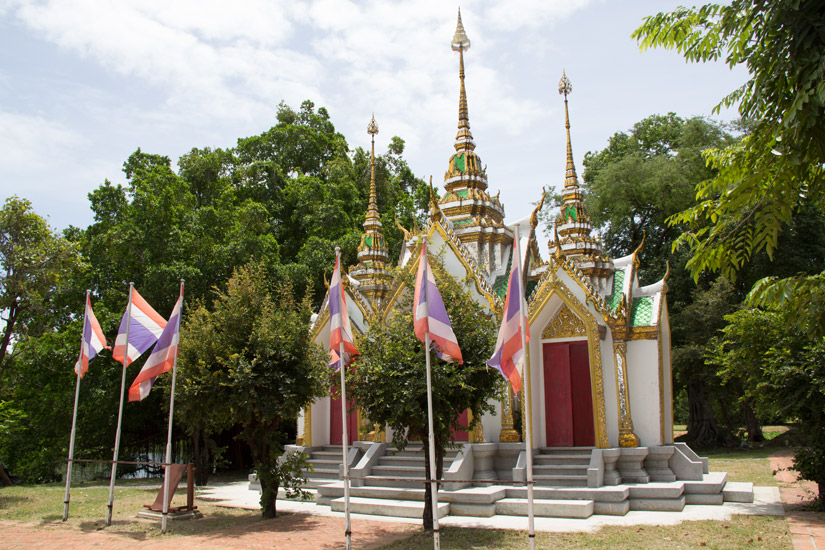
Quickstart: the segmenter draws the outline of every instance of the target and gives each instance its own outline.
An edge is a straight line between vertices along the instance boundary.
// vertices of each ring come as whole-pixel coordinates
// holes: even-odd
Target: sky
[[[25,196],[54,228],[84,227],[93,221],[87,195],[106,180],[124,184],[123,163],[135,149],[169,156],[173,162],[194,147],[232,147],[239,138],[260,134],[276,123],[275,114],[281,101],[297,109],[306,98],[327,109],[337,130],[345,136],[351,148],[370,146],[366,129],[373,112],[381,132],[376,136],[376,153],[383,153],[393,135],[406,141],[405,157],[416,175],[441,185],[455,139],[458,107],[458,54],[450,49],[458,4],[436,0],[239,0],[231,3],[223,0],[0,0],[0,197]],[[529,214],[543,187],[560,188],[564,180],[566,145],[563,102],[557,88],[563,69],[573,84],[569,102],[573,151],[580,176],[585,152],[603,150],[611,136],[652,114],[674,112],[683,117],[708,116],[722,97],[745,82],[748,73],[719,64],[687,64],[676,52],[660,50],[641,51],[630,35],[646,16],[675,8],[680,2],[665,0],[465,0],[460,4],[465,30],[472,43],[464,58],[471,128],[480,158],[486,164],[491,195],[499,191],[509,223]],[[716,120],[734,120],[735,111],[721,111]]]

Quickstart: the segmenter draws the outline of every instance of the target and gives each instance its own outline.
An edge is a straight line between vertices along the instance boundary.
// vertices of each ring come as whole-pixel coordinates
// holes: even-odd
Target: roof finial
[[[368,209],[366,220],[368,221],[372,219],[379,220],[379,214],[377,204],[375,177],[375,165],[374,142],[374,137],[379,131],[373,114],[370,122],[368,125],[367,132],[371,137],[371,149],[370,168],[371,172],[370,179],[370,191]]]
[[[472,136],[470,129],[467,98],[466,95],[463,53],[470,48],[471,43],[464,29],[459,8],[458,12],[457,27],[453,38],[451,44],[452,49],[459,52],[460,60],[459,68],[460,86],[458,132],[456,138],[456,151],[460,150],[473,149]]]
[[[567,96],[572,92],[572,84],[563,69],[563,75],[559,83],[558,89],[560,94],[564,96],[565,112],[565,125],[567,136],[567,149],[566,170],[565,187],[578,187],[578,183],[577,176],[573,159],[570,131],[570,127]]]

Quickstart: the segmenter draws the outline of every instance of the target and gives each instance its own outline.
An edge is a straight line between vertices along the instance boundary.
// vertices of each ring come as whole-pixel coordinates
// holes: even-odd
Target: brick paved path
[[[246,550],[279,549],[298,550],[302,549],[325,550],[344,548],[343,518],[328,517],[297,513],[291,513],[272,520],[261,521],[256,524],[194,536],[152,536],[145,533],[109,532],[105,530],[83,531],[71,526],[56,524],[25,523],[0,521],[0,550],[80,550],[95,549],[118,550],[168,550],[186,548],[210,550],[215,549],[242,549]],[[418,525],[353,520],[353,547],[360,549],[373,549],[407,537],[421,530]]]
[[[798,479],[796,472],[788,470],[793,466],[793,451],[784,450],[773,454],[770,458],[771,466],[775,472],[775,477],[780,483],[780,493],[792,536],[794,550],[825,550],[825,513],[806,511],[802,509],[818,496],[818,491],[815,483]]]

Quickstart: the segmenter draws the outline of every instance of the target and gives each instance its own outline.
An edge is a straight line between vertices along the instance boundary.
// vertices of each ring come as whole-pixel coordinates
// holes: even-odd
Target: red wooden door
[[[595,446],[590,374],[587,346],[587,342],[566,342],[564,343],[545,343],[543,347],[546,434],[547,446]]]
[[[453,430],[452,434],[455,442],[469,442],[469,434],[466,428],[468,424],[468,410],[464,410],[459,416],[459,423],[466,429],[462,430]]]
[[[330,398],[330,445],[341,445],[343,441],[342,434],[342,413],[341,400],[339,388],[334,385],[332,386]],[[357,440],[358,434],[357,412],[354,409],[354,401],[347,398],[347,410],[352,412],[348,414],[347,422],[348,440],[348,445]],[[340,374],[335,374],[336,378],[340,379]]]

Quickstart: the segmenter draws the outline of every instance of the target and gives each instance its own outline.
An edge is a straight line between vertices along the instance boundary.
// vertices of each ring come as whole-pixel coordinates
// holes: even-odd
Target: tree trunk
[[[748,435],[747,440],[750,443],[761,442],[765,440],[764,436],[762,432],[761,425],[751,405],[750,400],[743,402],[743,411]]]
[[[210,463],[209,440],[208,433],[204,430],[196,430],[192,437],[195,468],[195,482],[197,486],[202,486],[207,485],[209,476],[211,472]]]
[[[271,476],[259,470],[258,478],[261,484],[261,496],[262,518],[267,519],[277,518],[277,495],[279,487],[277,476]]]
[[[6,473],[4,467],[0,465],[0,483],[4,486],[10,486],[13,484],[11,480]]]
[[[736,438],[731,435],[729,431],[722,429],[715,420],[712,404],[708,397],[703,382],[694,381],[687,384],[689,416],[686,435],[680,438],[700,447],[721,446],[737,446]]]
[[[0,377],[1,379],[6,368],[6,354],[13,332],[19,310],[19,306],[17,300],[15,300],[9,309],[6,325],[0,345]]]

